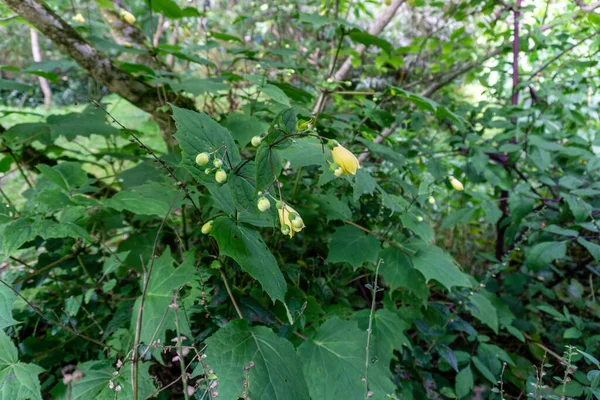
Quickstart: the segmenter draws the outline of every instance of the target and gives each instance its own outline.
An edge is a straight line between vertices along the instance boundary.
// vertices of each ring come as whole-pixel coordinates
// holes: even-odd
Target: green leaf
[[[87,241],[91,241],[92,239],[88,232],[76,224],[69,222],[63,222],[59,223],[52,220],[34,220],[27,218],[20,218],[0,226],[0,236],[3,240],[0,250],[0,254],[4,253],[8,257],[23,245],[39,236],[45,240],[55,238],[64,238],[68,237],[75,238],[83,238]],[[11,234],[4,234],[4,232],[10,232]]]
[[[335,197],[331,195],[321,194],[312,194],[311,199],[318,205],[321,212],[326,217],[326,221],[329,222],[333,220],[342,220],[340,221],[348,220],[352,218],[352,212],[348,206],[347,202],[340,200]]]
[[[370,341],[370,350],[373,357],[377,357],[383,365],[389,365],[394,357],[394,350],[400,350],[404,346],[410,349],[412,348],[410,340],[406,336],[404,332],[409,328],[409,324],[400,318],[398,312],[393,312],[385,309],[381,309],[374,312],[372,324],[373,334]],[[365,331],[368,329],[370,310],[366,309],[357,312],[352,316],[352,320],[357,320],[359,329]]]
[[[207,93],[217,94],[219,91],[228,90],[229,86],[223,82],[221,78],[189,78],[181,81],[181,83],[171,83],[170,86],[177,91],[182,90],[197,96]],[[202,64],[203,60],[196,57],[191,61]],[[183,57],[179,58],[189,59],[190,57],[178,52],[175,52]]]
[[[440,283],[449,290],[455,286],[471,287],[470,278],[460,270],[455,260],[448,254],[436,246],[417,240],[413,240],[406,246],[416,252],[411,260],[415,268],[424,275],[427,282],[433,279]]]
[[[2,283],[0,283],[0,330],[13,325],[17,323],[17,321],[13,319],[12,312],[12,307],[16,297],[16,294],[8,287]]]
[[[211,236],[214,237],[218,244],[220,253],[230,257],[236,261],[242,269],[259,282],[273,301],[278,300],[284,302],[287,289],[287,285],[274,257],[265,244],[260,236],[256,231],[245,226],[243,224],[237,225],[229,218],[221,217],[214,220]]]
[[[586,248],[590,253],[596,261],[600,261],[600,245],[593,243],[582,238],[577,238],[577,242]]]
[[[248,398],[259,399],[304,400],[309,398],[308,392],[300,362],[291,343],[285,339],[278,336],[269,328],[262,326],[253,327],[247,322],[239,319],[231,321],[206,340],[207,350],[206,362],[218,378],[218,386],[219,398],[228,399],[236,399],[242,395],[243,387],[241,383],[247,378],[245,369],[252,361],[255,365],[248,369]],[[192,376],[203,374],[203,366],[199,365]]]
[[[476,293],[468,297],[470,301],[475,308],[470,309],[471,314],[482,322],[489,326],[497,335],[498,331],[498,317],[496,309],[487,297],[486,297],[480,293]]]
[[[494,375],[484,363],[477,357],[472,357],[472,361],[475,366],[483,376],[487,379],[494,385],[497,381],[496,377]]]
[[[165,343],[166,331],[175,329],[175,313],[177,311],[182,335],[192,337],[185,313],[181,309],[169,307],[173,299],[173,293],[192,281],[194,276],[193,257],[186,255],[185,261],[178,267],[174,269],[170,248],[167,246],[163,254],[154,261],[151,274],[149,278],[148,287],[144,303],[144,310],[142,318],[140,342],[149,345],[152,340],[160,340],[160,343]],[[138,313],[142,298],[139,296],[136,301],[133,308],[130,327],[137,327]],[[152,353],[160,360],[160,349],[153,349]],[[148,269],[150,260],[144,260]],[[143,289],[143,283],[140,278],[140,285]]]
[[[365,389],[364,382],[360,379],[365,376],[365,348],[367,341],[367,332],[358,329],[356,322],[344,321],[335,317],[327,320],[319,329],[314,338],[305,341],[299,346],[297,351],[303,365],[304,373],[309,389],[311,399],[330,399],[363,400]],[[375,399],[382,399],[388,394],[392,394],[395,389],[388,366],[380,362],[369,364],[369,385]]]
[[[380,256],[383,261],[380,267],[380,273],[392,291],[402,286],[403,287],[420,296],[427,296],[429,291],[422,273],[413,267],[410,257],[395,247],[389,247],[381,252]]]
[[[552,241],[546,242],[539,243],[531,247],[526,253],[527,264],[534,269],[540,269],[545,267],[555,260],[565,258],[566,256],[566,242],[557,242]]]
[[[296,133],[297,127],[297,122],[296,111],[292,108],[288,108],[281,111],[276,115],[271,124],[269,128],[269,135],[263,140],[267,143],[271,144],[278,140],[286,134],[290,135]]]
[[[183,13],[181,9],[174,0],[146,0],[146,3],[151,7],[153,11],[164,14],[168,18],[178,19],[183,17]]]
[[[62,382],[55,386],[52,391],[53,399],[58,400],[86,400],[90,399],[99,400],[114,400],[116,396],[120,400],[133,400],[131,377],[131,363],[126,363],[119,369],[115,368],[109,363],[105,361],[88,361],[77,365],[77,370],[83,374],[83,378],[77,381],[72,381],[69,389]],[[156,389],[152,378],[149,373],[150,363],[139,362],[138,367],[138,398],[146,398],[152,394]],[[121,386],[117,396],[114,388],[110,388],[109,384],[112,380],[114,387]]]
[[[474,386],[474,380],[472,371],[470,365],[458,372],[456,379],[456,392],[459,398],[462,398],[470,393]]]
[[[385,51],[389,56],[393,51],[393,46],[387,41],[377,36],[370,34],[367,32],[356,29],[348,32],[348,36],[355,42],[362,44],[366,46],[372,45],[377,47]]]
[[[261,91],[273,100],[277,102],[286,106],[290,107],[289,99],[285,93],[278,87],[274,85],[270,84],[266,84],[266,85],[262,87]]]
[[[362,195],[367,194],[373,194],[373,193],[377,186],[377,183],[373,177],[363,168],[361,168],[356,173],[354,185],[353,198],[355,202],[359,200]]]
[[[0,89],[4,89],[20,91],[27,91],[33,88],[33,86],[12,80],[0,79]]]
[[[576,221],[579,222],[585,221],[589,216],[592,208],[589,204],[585,202],[579,197],[571,195],[565,194],[563,197],[567,203]]]
[[[280,150],[279,151],[281,158],[290,163],[290,168],[299,169],[297,168],[315,165],[321,166],[325,169],[329,168],[325,159],[327,157],[331,159],[329,147],[322,145],[319,139],[312,137],[304,137],[293,140],[290,145]]]
[[[334,263],[347,262],[355,268],[359,267],[365,263],[376,264],[380,248],[380,243],[378,239],[353,226],[346,226],[338,227],[332,237],[329,247],[327,262]]]
[[[434,232],[432,227],[426,220],[421,217],[421,221],[419,221],[419,217],[409,212],[401,215],[401,221],[403,225],[417,235],[422,239],[427,242],[431,242],[433,240]]]
[[[475,208],[464,208],[466,209],[461,209],[453,212],[446,216],[443,221],[439,229],[446,229],[453,228],[456,224],[461,223],[466,223],[471,221],[476,210]]]
[[[282,162],[277,150],[272,149],[265,141],[258,148],[255,159],[256,169],[256,190],[259,191],[264,189],[280,175],[282,170]]]
[[[164,218],[167,214],[176,196],[178,196],[173,208],[181,205],[183,196],[174,186],[161,184],[154,182],[134,187],[133,188],[119,192],[110,198],[103,200],[105,205],[118,211],[122,211],[126,210],[139,215],[152,215]]]
[[[88,137],[93,134],[104,136],[117,134],[120,130],[110,125],[106,121],[106,114],[102,109],[89,106],[80,112],[69,113],[62,115],[52,115],[47,118],[47,123],[50,127],[53,135],[57,136],[62,135],[68,140],[75,140],[76,136]]]
[[[198,154],[204,152],[212,153],[216,151],[216,156],[220,159],[225,159],[224,164],[224,168],[229,168],[229,166],[237,166],[241,160],[239,152],[233,138],[225,127],[220,125],[206,114],[176,107],[172,105],[173,115],[177,129],[175,136],[183,152],[181,162],[184,168],[188,171],[201,183],[214,183],[214,176],[204,174],[205,166],[200,167],[195,163],[195,159]]]
[[[0,399],[21,400],[31,399],[38,400],[42,400],[40,385],[38,375],[45,370],[34,364],[30,364],[22,363],[18,361],[17,349],[3,330],[0,330]]]
[[[268,129],[269,125],[265,122],[255,117],[245,114],[233,113],[228,115],[227,119],[222,124],[230,131],[233,138],[237,141],[241,148],[244,148],[251,140],[255,136],[264,136]]]
[[[47,178],[55,184],[66,191],[71,192],[85,185],[88,181],[87,172],[82,168],[82,164],[77,162],[64,162],[52,167],[42,164],[35,166],[39,169],[43,176]]]

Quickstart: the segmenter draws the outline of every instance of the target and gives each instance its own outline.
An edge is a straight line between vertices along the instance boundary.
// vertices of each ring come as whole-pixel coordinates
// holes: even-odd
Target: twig
[[[378,289],[378,277],[380,264],[383,262],[380,258],[376,266],[375,277],[373,286],[370,288],[372,295],[371,308],[369,318],[369,322],[367,332],[366,356],[365,363],[365,375],[364,379],[365,385],[365,394],[364,399],[367,400],[372,397],[372,393],[370,391],[368,376],[368,373],[370,361],[370,343],[372,332],[372,324],[374,316],[375,310],[376,301],[376,297]]]
[[[227,278],[222,267],[219,270],[224,283],[229,296],[240,319],[244,319],[240,309],[234,297],[229,285],[227,281]]]

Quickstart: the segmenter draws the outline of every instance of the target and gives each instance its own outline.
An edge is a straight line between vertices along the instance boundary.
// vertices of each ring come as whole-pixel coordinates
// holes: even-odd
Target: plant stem
[[[187,377],[186,369],[182,347],[182,339],[179,321],[178,312],[178,307],[177,300],[178,294],[176,291],[173,296],[172,307],[175,314],[175,322],[177,337],[177,353],[179,360],[181,370],[181,374],[183,390],[185,400],[189,400]]]
[[[240,309],[234,297],[230,287],[227,281],[227,278],[223,269],[224,268],[220,268],[220,273],[224,283],[229,296],[238,315],[240,319],[244,319]]]
[[[366,356],[365,363],[365,400],[371,397],[368,376],[370,352],[370,343],[372,332],[372,324],[375,311],[376,300],[376,296],[378,289],[378,277],[380,264],[383,262],[380,258],[376,266],[375,276],[374,283],[371,289],[372,296],[371,307],[369,318],[369,322],[367,332]]]

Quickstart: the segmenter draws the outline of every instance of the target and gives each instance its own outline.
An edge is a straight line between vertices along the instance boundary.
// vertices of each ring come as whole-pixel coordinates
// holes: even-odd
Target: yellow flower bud
[[[120,12],[121,17],[128,23],[130,24],[134,24],[136,21],[136,19],[134,15],[129,12],[125,10],[121,9]]]
[[[291,207],[286,204],[281,204],[281,208],[278,209],[278,213],[281,227],[283,235],[289,235],[291,239],[294,235],[294,234],[301,231],[305,226],[303,221],[296,211]]]
[[[453,176],[451,176],[449,177],[450,183],[455,190],[459,191],[463,191],[464,189],[464,187],[462,183],[457,179]]]
[[[356,171],[361,167],[357,158],[354,154],[342,146],[338,144],[331,151],[332,153],[333,161],[342,169],[343,173],[347,175],[349,174],[356,175]]]
[[[123,46],[127,48],[131,48],[132,46],[132,44],[128,42],[123,42]]]
[[[207,222],[202,226],[201,231],[205,235],[210,233],[212,229],[213,225],[213,221],[212,220]]]
[[[219,169],[215,174],[215,180],[219,183],[225,183],[227,180],[227,176],[226,172],[222,169]]]
[[[197,165],[202,166],[208,163],[210,157],[208,153],[204,152],[202,153],[200,153],[196,156],[195,161]]]
[[[436,202],[434,197],[432,196],[430,196],[428,200],[428,202],[432,205],[436,203],[434,202]]]
[[[257,205],[258,209],[262,212],[266,212],[270,207],[271,204],[269,200],[265,197],[262,197],[258,199]]]
[[[391,0],[384,0],[384,4],[387,6],[390,6],[391,4]]]
[[[251,142],[252,146],[257,147],[261,144],[262,140],[260,136],[254,136],[253,138],[252,136]]]
[[[74,17],[71,18],[76,22],[81,23],[83,24],[85,21],[85,19],[81,13],[79,13],[74,16]]]

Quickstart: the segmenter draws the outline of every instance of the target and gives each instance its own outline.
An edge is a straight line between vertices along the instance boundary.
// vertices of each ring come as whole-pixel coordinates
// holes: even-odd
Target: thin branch
[[[229,296],[240,319],[244,319],[240,309],[234,297],[230,287],[227,281],[227,278],[224,272],[223,268],[220,268],[220,273],[224,283]]]

